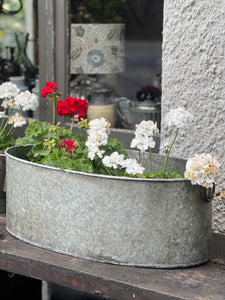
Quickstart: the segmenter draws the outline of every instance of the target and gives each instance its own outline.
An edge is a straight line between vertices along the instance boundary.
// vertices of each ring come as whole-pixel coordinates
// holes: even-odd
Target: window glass
[[[105,1],[99,0],[71,0],[70,6],[71,28],[71,66],[70,70],[71,76],[71,95],[87,98],[89,105],[88,118],[93,118],[103,114],[110,119],[114,126],[122,128],[135,129],[135,124],[144,119],[151,119],[160,125],[161,75],[161,54],[163,11],[163,0],[109,0]],[[116,110],[113,118],[112,106]]]
[[[38,95],[38,48],[37,37],[38,35],[37,30],[38,26],[37,21],[37,0],[6,0],[1,1],[0,24],[0,83],[10,81],[18,86],[20,91],[29,90],[35,92],[35,87]],[[34,115],[32,111],[28,111],[26,116],[38,118],[38,111]]]

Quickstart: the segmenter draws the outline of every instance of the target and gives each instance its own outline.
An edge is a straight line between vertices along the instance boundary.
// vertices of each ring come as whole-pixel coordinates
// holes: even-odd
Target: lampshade
[[[71,24],[71,74],[106,74],[122,72],[124,69],[124,36],[125,24]]]

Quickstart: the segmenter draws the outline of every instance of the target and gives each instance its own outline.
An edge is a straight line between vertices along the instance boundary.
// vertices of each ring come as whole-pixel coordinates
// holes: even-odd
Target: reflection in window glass
[[[116,127],[134,129],[136,123],[143,119],[151,119],[160,125],[161,67],[162,24],[163,16],[163,0],[141,0],[137,1],[129,0],[114,0],[110,1],[92,0],[71,0],[71,95],[84,97],[88,100],[90,110],[95,108],[97,112],[94,116],[98,116],[99,111],[106,111],[112,97],[112,102],[115,107],[116,119],[112,120]],[[92,65],[92,69],[84,67],[88,65]],[[108,24],[107,30],[102,24]]]
[[[11,81],[14,85],[15,83],[21,92],[27,90],[35,92],[36,91],[39,96],[38,83],[38,48],[37,37],[38,35],[37,30],[38,26],[37,19],[37,0],[6,0],[2,2],[0,14],[0,84],[7,81]],[[34,115],[32,111],[29,111],[23,114],[26,116],[38,118],[38,110]]]

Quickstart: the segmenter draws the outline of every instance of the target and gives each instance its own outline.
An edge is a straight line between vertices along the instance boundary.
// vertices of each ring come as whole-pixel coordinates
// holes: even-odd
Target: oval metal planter
[[[128,178],[99,175],[59,169],[32,163],[24,159],[28,149],[24,147],[12,147],[6,151],[7,181],[7,230],[16,237],[34,245],[77,257],[103,262],[123,265],[153,267],[158,268],[172,268],[194,266],[207,261],[211,256],[211,201],[206,201],[206,189],[199,186],[194,186],[186,179],[167,180]],[[183,173],[185,166],[185,160],[170,158],[168,167]],[[157,168],[164,163],[164,157],[156,154],[153,158]]]
[[[6,211],[6,202],[4,189],[5,177],[6,170],[5,159],[5,155],[1,150],[0,153],[0,213],[5,213]]]

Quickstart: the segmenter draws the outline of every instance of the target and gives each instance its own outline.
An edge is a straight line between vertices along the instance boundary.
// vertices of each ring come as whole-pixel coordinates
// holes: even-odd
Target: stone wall
[[[193,114],[195,118],[191,127],[185,130],[180,130],[172,155],[178,157],[187,158],[192,156],[196,153],[209,153],[215,156],[221,164],[221,175],[217,185],[218,192],[223,187],[225,188],[225,0],[206,0],[202,1],[196,0],[175,1],[169,0],[164,0],[164,7],[163,51],[162,91],[163,89],[162,104],[162,113],[164,117],[168,110],[182,106]],[[213,231],[225,234],[225,207],[219,198],[213,200]],[[162,122],[162,144],[169,138],[171,133],[164,122]]]

